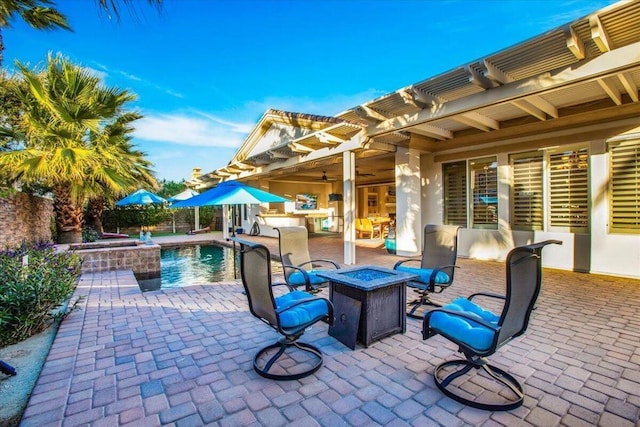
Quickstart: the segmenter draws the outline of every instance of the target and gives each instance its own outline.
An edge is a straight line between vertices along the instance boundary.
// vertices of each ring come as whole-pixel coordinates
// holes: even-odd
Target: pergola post
[[[355,153],[352,151],[347,151],[343,153],[343,190],[344,240],[344,263],[348,265],[353,265],[356,263],[355,226],[356,208],[355,193]]]
[[[396,254],[403,256],[414,256],[420,253],[422,245],[421,238],[421,184],[420,161],[420,151],[410,148],[398,147],[395,158],[396,205]]]

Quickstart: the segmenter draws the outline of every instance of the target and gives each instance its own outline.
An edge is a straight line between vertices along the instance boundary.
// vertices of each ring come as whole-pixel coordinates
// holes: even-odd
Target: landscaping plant
[[[71,296],[74,291],[81,272],[81,257],[70,251],[57,251],[51,243],[39,243],[37,244],[23,244],[19,249],[0,251],[0,347],[16,343],[44,330],[55,321],[65,316],[71,309],[59,309]]]

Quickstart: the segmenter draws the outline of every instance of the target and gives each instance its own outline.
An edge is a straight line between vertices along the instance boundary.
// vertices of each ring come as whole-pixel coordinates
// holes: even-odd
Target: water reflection
[[[236,249],[236,254],[234,262],[233,249],[214,245],[196,245],[180,247],[161,249],[161,277],[157,279],[139,280],[140,289],[144,291],[171,288],[195,284],[205,284],[223,281],[234,280],[234,267],[236,271],[235,278],[240,279],[239,264],[239,249]],[[272,262],[272,271],[276,273],[282,271],[280,263]]]

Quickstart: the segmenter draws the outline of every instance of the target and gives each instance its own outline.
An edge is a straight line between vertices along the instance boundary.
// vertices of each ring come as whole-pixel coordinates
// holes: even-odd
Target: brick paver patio
[[[432,376],[435,365],[457,356],[456,347],[440,337],[421,340],[421,322],[407,319],[407,334],[388,337],[365,348],[358,346],[354,352],[328,335],[326,324],[315,324],[302,340],[318,344],[324,353],[324,366],[314,375],[297,381],[279,382],[261,378],[252,370],[252,357],[259,348],[277,339],[277,333],[250,315],[240,282],[228,282],[141,293],[130,270],[82,276],[75,295],[84,297],[78,309],[63,321],[22,420],[22,426],[129,425],[269,425],[329,426],[350,425],[529,425],[542,426],[565,425],[640,426],[640,281],[636,280],[545,269],[543,291],[528,332],[499,351],[491,360],[512,373],[523,383],[527,397],[523,406],[511,412],[489,412],[465,407],[448,398],[435,387]],[[443,301],[482,290],[500,292],[504,290],[504,264],[460,259],[455,284],[440,296]],[[341,239],[312,239],[312,255],[341,260],[342,244]],[[378,248],[358,248],[358,262],[392,266],[397,258]],[[259,238],[275,250],[277,239]]]

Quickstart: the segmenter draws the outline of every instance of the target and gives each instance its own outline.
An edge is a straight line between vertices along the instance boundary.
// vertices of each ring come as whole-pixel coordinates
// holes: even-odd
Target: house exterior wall
[[[513,247],[533,242],[551,239],[561,240],[564,245],[549,247],[544,260],[545,267],[629,277],[640,278],[640,234],[613,233],[609,228],[609,210],[610,199],[609,190],[610,170],[607,143],[618,138],[640,138],[640,119],[637,119],[637,126],[623,133],[592,140],[585,140],[581,143],[589,148],[588,170],[589,192],[589,230],[585,232],[555,231],[546,225],[543,230],[535,231],[511,230],[510,214],[512,171],[509,162],[510,151],[503,151],[497,146],[491,155],[496,156],[498,164],[498,229],[462,228],[459,234],[458,256],[489,260],[504,260],[507,254]],[[442,169],[446,161],[434,161],[434,154],[423,154],[421,160],[423,223],[444,223],[444,203]],[[461,154],[457,161],[474,159]]]

